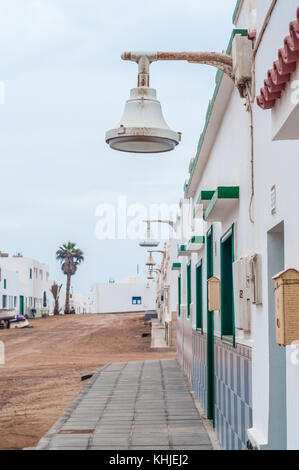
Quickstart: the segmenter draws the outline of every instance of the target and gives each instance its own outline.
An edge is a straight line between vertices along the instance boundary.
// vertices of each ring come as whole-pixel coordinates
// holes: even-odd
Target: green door
[[[201,262],[197,265],[196,272],[196,329],[200,329],[202,332],[203,324],[203,291],[202,284],[203,280],[202,265],[202,261],[199,261]]]
[[[234,308],[233,285],[233,273],[234,251],[234,225],[221,239],[221,337],[235,344],[234,333]]]
[[[208,301],[207,304],[207,415],[208,419],[212,420],[214,426],[214,402],[215,404],[214,395],[214,312],[208,311]],[[207,282],[213,275],[213,225],[207,233]],[[208,291],[208,282],[207,284],[207,293]],[[208,294],[207,296],[207,302],[208,300]]]
[[[19,301],[20,299],[19,311],[22,316],[24,313],[24,296],[20,296]]]
[[[188,320],[190,318],[191,306],[192,299],[191,296],[191,261],[190,261],[187,267],[187,316]]]
[[[178,315],[180,318],[181,304],[181,276],[179,276],[178,279]]]

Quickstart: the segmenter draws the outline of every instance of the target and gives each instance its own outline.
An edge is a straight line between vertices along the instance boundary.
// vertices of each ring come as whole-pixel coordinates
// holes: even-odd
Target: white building
[[[299,204],[298,182],[299,166],[299,96],[299,15],[298,0],[257,1],[251,0],[238,0],[234,14],[234,31],[227,50],[230,55],[234,36],[241,36],[252,45],[254,68],[252,92],[253,141],[251,141],[250,112],[246,112],[246,99],[241,99],[232,79],[221,72],[217,73],[215,91],[210,104],[204,129],[199,142],[197,154],[191,163],[188,181],[184,188],[184,204],[190,204],[194,218],[200,219],[199,228],[191,239],[183,238],[178,248],[179,262],[176,279],[171,282],[170,291],[178,289],[178,358],[216,431],[223,449],[299,449],[299,404],[297,399],[299,384],[299,365],[293,345],[277,346],[276,330],[280,328],[275,305],[273,276],[290,268],[299,269],[299,223],[297,215]],[[288,305],[299,312],[299,290]],[[292,324],[293,331],[297,331],[299,316]]]
[[[70,303],[70,309],[74,308],[76,314],[83,314],[92,313],[93,296],[90,294],[75,293],[71,294]],[[61,299],[64,303],[65,301],[65,293],[62,294],[64,294]]]
[[[174,270],[175,268],[174,264],[178,263],[177,256],[177,239],[172,239],[164,244],[165,255],[163,256],[161,264],[159,265],[156,280],[156,308],[158,317],[165,328],[165,340],[167,345],[174,346],[176,334],[177,304],[178,304],[177,282],[176,284],[177,275]]]
[[[142,312],[151,310],[155,310],[155,285],[151,283],[142,283],[138,277],[131,278],[128,278],[118,282],[112,283],[102,283],[94,284],[92,288],[92,293],[93,301],[91,309],[93,313],[114,313],[137,312]]]
[[[10,256],[0,253],[0,268],[1,272],[0,281],[0,294],[1,308],[15,308],[18,314],[29,314],[31,310],[35,311],[36,315],[40,316],[43,312],[48,313],[49,309],[49,301],[50,297],[49,266],[45,264],[42,264],[35,260],[19,256]]]

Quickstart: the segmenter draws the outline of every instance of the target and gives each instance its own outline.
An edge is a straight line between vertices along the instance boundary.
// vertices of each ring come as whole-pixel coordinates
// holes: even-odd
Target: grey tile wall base
[[[251,348],[243,345],[239,345],[235,348],[222,342],[220,338],[215,337],[215,344],[214,348],[215,364],[215,429],[222,449],[229,450],[246,450],[247,431],[252,425],[252,395]],[[206,368],[207,364],[206,349],[206,334],[202,334],[197,332],[193,332],[193,389],[196,396],[206,412],[207,395],[206,380]]]

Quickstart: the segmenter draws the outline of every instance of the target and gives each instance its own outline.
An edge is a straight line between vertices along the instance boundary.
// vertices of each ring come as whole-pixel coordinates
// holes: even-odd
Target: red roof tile
[[[290,35],[284,39],[284,47],[278,50],[278,60],[273,63],[273,68],[268,71],[267,78],[264,82],[264,86],[261,90],[261,94],[257,98],[257,104],[264,110],[273,108],[276,104],[276,100],[281,98],[281,92],[285,89],[286,85],[291,79],[291,75],[296,69],[299,58],[299,6],[297,12],[297,20],[290,23]]]

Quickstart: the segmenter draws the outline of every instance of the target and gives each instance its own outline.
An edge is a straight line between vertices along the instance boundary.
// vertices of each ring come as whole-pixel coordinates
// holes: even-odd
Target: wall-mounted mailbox
[[[273,277],[275,284],[275,304],[276,338],[277,344],[283,346],[291,345],[295,341],[299,341],[299,271],[295,269],[289,269],[280,273]]]
[[[216,310],[220,310],[220,304],[221,306],[220,300],[221,296],[220,295],[220,279],[214,276],[215,277],[211,277],[208,281],[208,307],[211,312]]]

